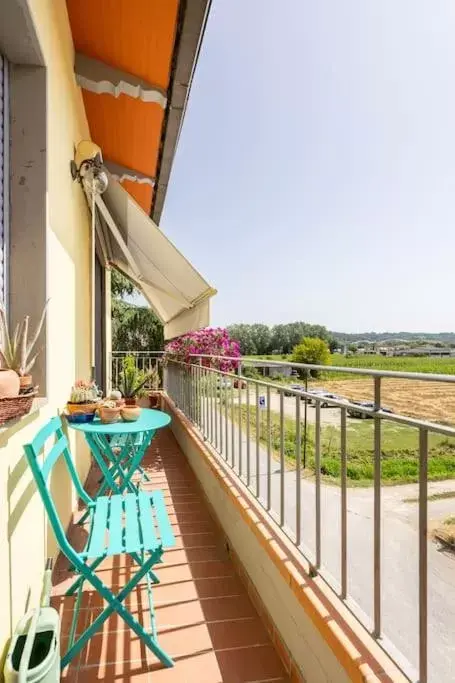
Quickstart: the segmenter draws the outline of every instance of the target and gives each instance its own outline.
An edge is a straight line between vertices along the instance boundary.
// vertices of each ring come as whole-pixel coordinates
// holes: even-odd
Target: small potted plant
[[[95,413],[98,407],[100,399],[100,393],[96,384],[95,381],[77,380],[71,390],[70,399],[67,404],[67,409],[70,414],[75,413],[82,413],[86,414]]]
[[[119,389],[125,401],[126,406],[137,406],[137,399],[145,395],[145,386],[150,380],[151,372],[147,373],[138,369],[136,366],[135,359],[131,356],[127,356],[124,360],[122,370],[120,374],[120,378]]]
[[[0,397],[16,396],[20,393],[26,394],[35,392],[32,376],[30,373],[41,350],[34,351],[44,323],[47,306],[46,302],[38,326],[29,340],[29,316],[25,317],[16,327],[12,338],[10,334],[6,313],[3,307],[0,307],[0,334],[1,338],[0,351],[0,361],[2,366],[0,374]]]
[[[98,410],[101,422],[109,424],[117,422],[120,419],[121,409],[115,400],[105,400],[99,404]]]
[[[149,407],[153,409],[160,408],[161,394],[159,390],[160,384],[160,376],[159,371],[157,365],[150,372],[150,385],[151,389],[148,393],[149,403]]]

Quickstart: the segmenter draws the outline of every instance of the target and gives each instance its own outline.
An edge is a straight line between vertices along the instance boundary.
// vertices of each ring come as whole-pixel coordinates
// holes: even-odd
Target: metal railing
[[[110,370],[111,374],[109,378],[108,385],[109,389],[114,389],[118,388],[120,381],[120,374],[122,370],[123,362],[126,357],[130,356],[134,358],[136,368],[141,371],[148,372],[159,366],[159,362],[164,352],[144,351],[116,351],[111,353]]]
[[[366,376],[372,379],[374,390],[374,407],[370,408],[340,398],[330,399],[313,393],[247,376],[247,366],[254,365],[254,360],[231,358],[235,371],[225,372],[218,369],[220,363],[230,359],[196,355],[190,364],[169,360],[165,365],[164,388],[177,407],[192,421],[204,437],[232,469],[309,562],[313,572],[325,580],[410,678],[417,679],[421,682],[451,680],[440,676],[433,678],[428,675],[428,482],[429,435],[438,434],[450,439],[455,438],[455,428],[382,410],[381,389],[384,378],[455,384],[455,376],[343,368],[276,362],[277,365],[290,365],[301,373],[320,371]],[[414,601],[410,600],[409,633],[403,633],[401,626],[389,625],[390,635],[384,633],[383,621],[384,596],[392,584],[390,566],[384,579],[383,570],[390,553],[384,551],[395,538],[383,538],[383,527],[386,523],[383,507],[384,489],[382,481],[383,454],[382,441],[384,423],[415,429],[418,458],[418,527],[415,555],[406,558],[411,576],[418,583]],[[358,554],[355,543],[367,548],[371,537],[361,528],[362,539],[355,538],[356,522],[348,507],[349,439],[352,428],[348,413],[351,408],[372,419],[373,486],[363,495],[372,509],[372,550],[357,559],[357,569],[351,569],[349,559]],[[322,466],[324,425],[321,415],[325,404],[338,410],[340,415],[335,424],[339,434],[339,488],[324,483]],[[312,477],[302,463],[302,444],[307,451],[307,407],[312,401]],[[359,579],[362,562],[371,567],[371,582]],[[411,635],[414,616],[417,627],[415,637]],[[301,405],[303,399],[306,420],[303,424]],[[349,519],[354,530],[350,534]]]

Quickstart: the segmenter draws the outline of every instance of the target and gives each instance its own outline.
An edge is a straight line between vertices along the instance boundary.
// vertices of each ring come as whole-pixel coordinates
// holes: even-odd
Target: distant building
[[[394,356],[434,357],[448,357],[455,356],[455,349],[450,348],[446,347],[410,347],[408,348],[396,349],[392,352]]]
[[[266,361],[254,361],[254,367],[265,377],[272,377],[277,376],[290,377],[292,374],[292,367],[285,365],[278,365],[274,363],[269,363]]]

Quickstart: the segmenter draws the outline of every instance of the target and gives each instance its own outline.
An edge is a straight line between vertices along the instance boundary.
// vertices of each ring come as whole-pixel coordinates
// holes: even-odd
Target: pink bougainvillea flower
[[[200,362],[206,367],[213,367],[226,372],[232,372],[237,370],[239,363],[235,359],[241,357],[239,343],[230,339],[228,331],[223,328],[206,328],[185,334],[169,343],[165,348],[166,356],[185,363],[196,363]]]

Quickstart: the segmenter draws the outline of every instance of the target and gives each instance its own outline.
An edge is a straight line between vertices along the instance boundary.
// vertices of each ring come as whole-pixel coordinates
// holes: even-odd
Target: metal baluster
[[[282,390],[280,390],[280,526],[283,526],[285,521],[285,467],[284,444],[284,396]]]
[[[295,416],[296,422],[296,545],[299,546],[301,542],[301,428],[300,405],[301,400],[300,396],[296,396]]]
[[[224,402],[225,424],[225,460],[228,460],[229,446],[229,442],[228,435],[229,437],[228,422],[228,389],[225,376],[224,377]]]
[[[197,382],[197,423],[198,427],[202,432],[202,408],[201,401],[202,403],[201,388],[201,367],[198,363],[196,366]]]
[[[209,398],[208,375],[208,370],[204,365],[204,379],[205,401],[205,425],[204,436],[207,440],[209,437],[209,431],[210,427],[209,416]]]
[[[256,497],[259,498],[260,492],[260,448],[259,444],[260,432],[260,424],[259,401],[259,386],[256,382],[255,400],[256,398]]]
[[[316,516],[315,520],[316,532],[316,568],[319,569],[321,565],[321,459],[320,446],[321,424],[321,405],[320,400],[316,400],[316,407],[315,432],[315,469],[316,483],[315,510]]]
[[[242,443],[243,427],[242,404],[242,395],[240,374],[241,372],[239,364],[238,394],[238,404],[239,402],[238,411],[239,420],[238,431],[239,429],[238,436],[238,472],[240,479],[242,476],[242,471],[243,467],[242,458]]]
[[[235,463],[235,437],[234,414],[234,385],[233,378],[231,378],[230,397],[230,405],[231,411],[230,409],[231,431],[231,466],[234,467]]]
[[[428,431],[422,427],[419,431],[419,683],[427,683],[428,677],[428,563],[428,469]]]
[[[250,452],[250,392],[249,381],[247,378],[246,383],[246,421],[247,419],[246,428],[246,446],[247,468],[247,486],[250,486],[251,475]]]
[[[271,510],[272,505],[271,498],[271,472],[272,460],[271,437],[271,393],[270,386],[267,386],[267,421],[266,425],[267,433],[267,510]]]
[[[346,430],[347,418],[347,412],[346,408],[341,408],[341,431],[340,440],[341,462],[341,595],[344,600],[347,596],[347,446],[347,434]]]
[[[214,439],[214,426],[213,403],[213,372],[210,368],[208,379],[208,381],[210,396],[210,440],[213,445]]]
[[[374,518],[373,522],[374,528],[374,636],[378,638],[381,634],[381,421],[379,417],[374,417]],[[380,410],[381,404],[381,377],[374,377],[374,407],[375,411]]]
[[[218,424],[219,421],[218,416],[218,411],[217,404],[218,406],[217,393],[217,382],[218,374],[214,372],[212,374],[212,387],[214,406],[214,416],[215,438],[215,449],[219,450]]]

